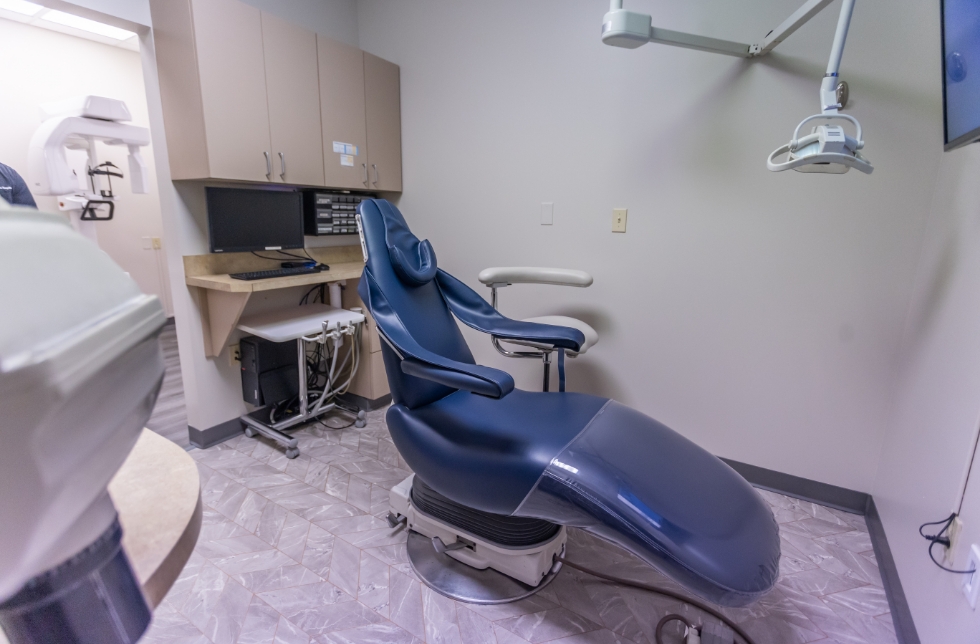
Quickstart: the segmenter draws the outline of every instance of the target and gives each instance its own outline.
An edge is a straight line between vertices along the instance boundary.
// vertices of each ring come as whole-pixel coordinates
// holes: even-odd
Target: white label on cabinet
[[[353,144],[335,141],[333,143],[333,152],[339,154],[357,156],[358,154],[358,147]]]
[[[354,166],[354,159],[352,155],[344,154],[340,154],[340,164],[343,166]]]

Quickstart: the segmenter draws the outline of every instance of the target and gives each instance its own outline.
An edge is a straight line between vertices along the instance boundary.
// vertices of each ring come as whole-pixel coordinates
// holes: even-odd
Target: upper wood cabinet
[[[398,66],[357,49],[325,38],[237,0],[150,0],[154,37],[172,179],[213,179],[385,191],[401,191],[400,91]]]
[[[319,86],[322,129],[322,146],[325,170],[325,184],[332,187],[352,189],[369,189],[367,136],[364,82],[364,54],[360,49],[317,35],[317,48],[319,67]],[[348,151],[334,150],[334,143],[355,145],[357,154],[344,156]]]
[[[399,66],[366,52],[364,52],[364,72],[368,159],[370,188],[383,191],[402,191],[401,162],[400,86]]]
[[[271,152],[260,11],[237,0],[201,0],[189,1],[153,0],[154,36],[172,177],[176,179],[211,178],[258,181],[268,181],[266,158]]]
[[[324,185],[323,149],[320,137],[320,98],[318,86],[317,42],[315,34],[262,11],[262,33],[265,64],[265,76],[268,93],[268,106],[274,181],[295,184]]]

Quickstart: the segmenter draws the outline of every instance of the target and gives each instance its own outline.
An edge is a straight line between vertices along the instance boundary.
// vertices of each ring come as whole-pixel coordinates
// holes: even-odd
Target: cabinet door
[[[254,181],[268,181],[266,157],[271,152],[260,11],[237,0],[192,0],[195,39],[197,50],[210,176],[214,178]]]
[[[262,40],[264,48],[265,68],[273,161],[273,181],[294,184],[322,186],[324,181],[317,65],[316,34],[262,11]]]
[[[368,157],[370,176],[370,187],[377,190],[390,191],[402,191],[401,162],[400,90],[399,67],[374,55],[364,52],[365,95]]]
[[[364,54],[360,49],[317,35],[321,121],[322,125],[322,145],[326,185],[334,188],[369,189],[364,80]],[[346,144],[354,146],[356,150],[340,149]]]

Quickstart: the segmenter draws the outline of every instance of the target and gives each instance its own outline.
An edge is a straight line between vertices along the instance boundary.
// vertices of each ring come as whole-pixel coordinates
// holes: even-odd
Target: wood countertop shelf
[[[202,321],[206,357],[216,357],[221,353],[237,324],[252,293],[279,289],[314,285],[360,278],[364,264],[360,245],[304,249],[313,259],[329,266],[329,270],[314,273],[247,281],[230,278],[230,273],[275,269],[290,258],[270,259],[247,253],[226,253],[188,256],[184,257],[185,283],[197,292]],[[301,251],[288,251],[299,256]]]

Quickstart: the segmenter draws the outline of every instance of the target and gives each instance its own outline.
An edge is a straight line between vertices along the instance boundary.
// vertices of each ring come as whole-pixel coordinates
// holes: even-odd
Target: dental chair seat
[[[738,474],[714,456],[652,418],[609,399],[577,393],[528,392],[515,389],[513,379],[504,371],[477,365],[455,321],[506,341],[532,342],[579,353],[587,343],[583,331],[565,326],[507,319],[464,284],[439,268],[432,245],[413,236],[399,210],[385,200],[365,200],[360,204],[358,217],[367,261],[358,291],[376,321],[393,401],[386,415],[391,438],[419,482],[464,509],[496,516],[536,519],[583,529],[622,546],[708,600],[727,606],[742,606],[759,598],[774,586],[779,570],[780,545],[777,525],[765,501]]]
[[[598,342],[598,334],[590,325],[578,319],[565,316],[541,316],[523,319],[524,322],[572,328],[580,331],[585,336],[585,341],[578,350],[566,350],[566,355],[573,357],[583,354]],[[553,349],[553,345],[517,340],[508,340],[507,343],[542,349]]]

